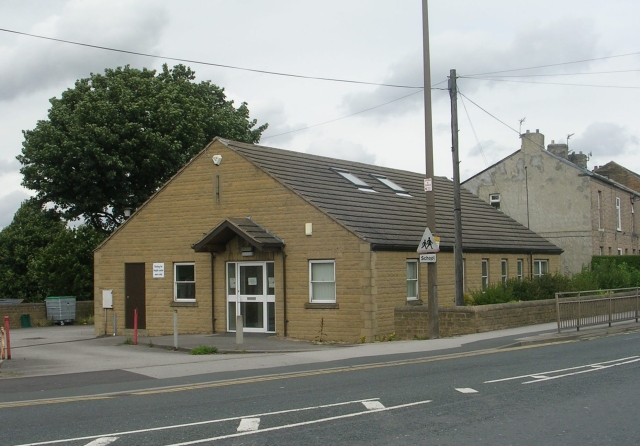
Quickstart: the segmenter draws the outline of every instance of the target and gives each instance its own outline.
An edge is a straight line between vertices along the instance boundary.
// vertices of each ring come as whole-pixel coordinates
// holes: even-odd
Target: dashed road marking
[[[613,367],[634,363],[640,361],[640,356],[633,356],[614,360],[591,364],[561,369],[539,373],[524,375],[487,381],[483,383],[495,383],[515,380],[532,378],[532,380],[523,382],[522,384],[529,384],[577,375],[602,370]]]
[[[478,391],[472,388],[455,388],[455,390],[461,393],[465,394],[469,394],[478,393]]]
[[[247,432],[254,431],[258,430],[260,422],[260,418],[242,418],[237,429],[237,432]]]
[[[105,446],[116,441],[119,437],[102,437],[90,442],[84,446]]]
[[[378,401],[363,401],[362,404],[369,410],[380,410],[386,408],[383,404]]]

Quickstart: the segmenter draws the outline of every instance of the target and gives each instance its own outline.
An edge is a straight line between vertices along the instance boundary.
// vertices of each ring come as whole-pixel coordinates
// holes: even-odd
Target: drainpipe
[[[286,292],[287,288],[286,277],[286,258],[287,256],[283,249],[282,252],[282,256],[283,262],[282,260],[283,278],[283,301],[284,323],[284,337],[287,337],[287,326],[288,322],[287,317],[287,305]]]
[[[212,306],[211,310],[212,326],[212,333],[215,333],[215,320],[216,322],[214,307],[215,309],[214,292],[214,265],[215,255],[212,251],[211,254],[211,302]]]

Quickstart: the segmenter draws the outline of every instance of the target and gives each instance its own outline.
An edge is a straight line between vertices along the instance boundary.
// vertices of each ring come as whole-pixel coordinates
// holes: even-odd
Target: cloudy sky
[[[21,150],[22,130],[34,128],[38,120],[47,118],[48,100],[74,85],[75,80],[119,66],[159,68],[167,57],[291,74],[418,87],[423,85],[421,0],[47,0],[0,0],[0,123],[0,227],[5,226],[29,191],[22,188],[17,157]],[[430,0],[429,8],[432,90],[435,174],[452,177],[449,94],[444,89],[450,68],[457,70],[462,98],[459,102],[461,176],[463,180],[519,148],[520,119],[525,118],[521,131],[540,129],[547,141],[569,142],[570,150],[591,153],[589,168],[612,160],[640,173],[640,127],[636,105],[640,102],[640,3],[636,0],[539,0],[532,2],[517,0]],[[248,103],[253,118],[270,125],[261,142],[266,145],[421,172],[425,170],[424,149],[423,96],[422,90],[293,78],[189,63],[199,80],[209,80],[225,89],[229,99]],[[159,56],[144,57],[71,45],[12,33],[7,30]]]

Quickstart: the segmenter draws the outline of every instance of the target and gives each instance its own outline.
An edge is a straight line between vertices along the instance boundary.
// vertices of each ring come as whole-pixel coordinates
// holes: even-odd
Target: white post
[[[243,324],[242,315],[237,314],[236,319],[236,344],[238,345],[243,344]]]

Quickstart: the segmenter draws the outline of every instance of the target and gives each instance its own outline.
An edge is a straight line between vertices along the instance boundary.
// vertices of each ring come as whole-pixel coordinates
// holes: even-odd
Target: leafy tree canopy
[[[90,226],[84,225],[77,228],[68,228],[57,213],[43,208],[36,200],[31,199],[24,202],[14,216],[13,221],[0,232],[0,297],[9,298],[20,298],[30,302],[42,301],[46,296],[61,295],[72,295],[80,299],[90,299],[92,295],[92,251],[104,238],[104,234]]]
[[[256,120],[250,120],[247,104],[243,103],[237,108],[225,97],[224,90],[208,81],[196,83],[194,71],[179,64],[170,69],[165,64],[162,71],[133,69],[128,66],[105,70],[105,74],[93,74],[88,78],[77,80],[74,87],[62,93],[61,98],[52,98],[47,120],[39,121],[34,129],[25,131],[22,152],[17,158],[22,164],[23,186],[36,191],[40,203],[51,203],[69,220],[82,216],[93,227],[107,233],[115,229],[124,221],[123,210],[128,207],[138,207],[212,139],[217,136],[250,143],[258,142],[267,125],[256,126]]]

